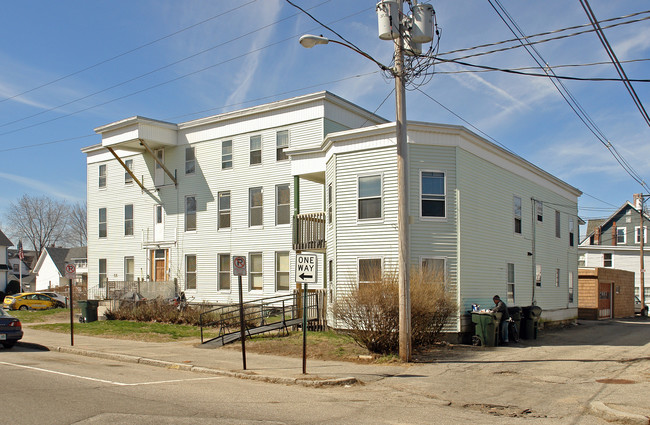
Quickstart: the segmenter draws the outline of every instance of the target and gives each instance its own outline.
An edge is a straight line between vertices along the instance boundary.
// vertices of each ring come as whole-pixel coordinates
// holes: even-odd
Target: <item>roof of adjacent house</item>
[[[587,224],[587,228],[585,237],[583,241],[591,237],[595,232],[597,228],[602,227],[606,225],[614,219],[619,213],[625,209],[630,208],[638,213],[639,211],[631,202],[627,201],[613,213],[609,217],[600,219],[592,219],[588,220]],[[644,218],[650,220],[650,216],[646,213],[644,213]]]
[[[13,246],[13,244],[4,233],[0,230],[0,246]]]
[[[65,264],[71,262],[76,259],[86,259],[87,255],[87,247],[62,248],[50,247],[45,247],[34,269],[37,274],[46,256],[49,256],[52,260],[57,268],[61,276],[65,275]]]

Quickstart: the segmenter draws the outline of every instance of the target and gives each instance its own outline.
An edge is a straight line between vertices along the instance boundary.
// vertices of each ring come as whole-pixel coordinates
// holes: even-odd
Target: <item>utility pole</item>
[[[411,307],[409,269],[409,230],[408,197],[408,183],[407,179],[408,161],[406,108],[404,72],[404,28],[400,18],[398,37],[395,41],[395,59],[394,72],[396,100],[396,126],[398,197],[398,250],[399,318],[399,355],[401,360],[407,362],[411,360]],[[398,0],[399,17],[403,16],[403,0]]]
[[[640,288],[639,297],[643,306],[645,302],[644,279],[644,238],[645,234],[644,229],[644,203],[645,197],[650,195],[645,195],[641,193],[638,195],[640,200],[640,227],[639,231],[640,247]]]

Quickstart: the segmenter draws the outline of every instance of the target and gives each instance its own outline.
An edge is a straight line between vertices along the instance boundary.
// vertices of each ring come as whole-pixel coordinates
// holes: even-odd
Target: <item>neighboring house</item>
[[[641,221],[640,210],[641,200],[635,193],[632,203],[626,202],[609,217],[604,219],[588,220],[586,237],[579,245],[579,259],[580,267],[594,268],[598,267],[611,268],[630,271],[635,273],[635,295],[640,296],[640,271]],[[649,273],[644,273],[644,283],[646,304],[650,303],[650,277]],[[650,223],[650,216],[645,212],[643,228],[643,243],[648,244],[648,227]],[[647,269],[650,265],[650,246],[644,249],[644,265]]]
[[[236,281],[231,272],[232,256],[247,256],[249,274],[244,277],[244,298],[248,300],[291,292],[295,287],[294,264],[297,250],[318,253],[318,283],[309,287],[326,289],[333,303],[355,286],[368,283],[365,270],[378,267],[387,270],[395,266],[397,255],[397,210],[395,125],[330,93],[322,92],[178,124],[133,117],[97,128],[103,143],[82,149],[87,155],[89,289],[104,286],[108,280],[177,280],[181,289],[196,300],[223,303],[238,301]],[[409,122],[410,265],[440,268],[447,277],[448,287],[463,313],[475,302],[490,308],[493,295],[500,294],[514,305],[540,304],[548,321],[577,318],[577,200],[581,192],[537,167],[459,126]],[[460,330],[458,319],[451,326]]]
[[[68,285],[69,281],[65,276],[65,265],[74,263],[76,267],[77,283],[87,282],[87,272],[86,247],[64,248],[46,247],[39,257],[33,271],[35,277],[35,291],[40,291],[47,290],[61,286]]]
[[[614,318],[633,317],[635,313],[634,278],[635,274],[629,271],[597,267],[595,268],[579,268],[579,296],[578,311],[579,319],[590,320],[596,320]]]
[[[10,246],[14,245],[0,229],[0,292],[6,292],[6,286],[9,280],[9,261],[8,250]]]

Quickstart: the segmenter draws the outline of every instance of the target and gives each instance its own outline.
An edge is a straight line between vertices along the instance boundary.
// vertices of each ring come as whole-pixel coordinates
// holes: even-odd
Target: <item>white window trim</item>
[[[277,144],[277,137],[278,133],[285,131],[287,132],[287,146],[283,148],[285,149],[283,151],[286,156],[286,150],[290,149],[291,145],[291,132],[289,128],[279,128],[281,129],[276,129],[275,136],[275,148],[274,152],[275,154],[274,159],[275,157],[275,162],[285,162],[289,161],[288,155],[286,159],[278,160],[277,157],[277,152],[279,148]]]
[[[357,174],[355,177],[356,181],[356,219],[357,223],[376,223],[383,222],[385,218],[384,210],[385,206],[384,185],[384,172],[374,173],[370,172],[370,173]],[[363,219],[359,217],[359,199],[360,201],[359,192],[360,185],[359,184],[359,179],[365,177],[372,177],[374,176],[380,176],[380,200],[381,204],[380,211],[380,217],[372,218],[363,218]]]
[[[523,235],[523,218],[522,220],[523,212],[523,206],[522,197],[513,194],[513,212],[512,210],[513,215],[513,223],[512,221],[513,229],[513,234],[516,236],[522,237]],[[520,222],[520,228],[521,232],[518,233],[515,231],[514,220],[518,218]],[[520,212],[518,217],[515,213],[515,199],[519,199],[519,206]]]
[[[184,230],[185,233],[194,233],[197,231],[198,227],[198,205],[197,196],[195,195],[186,195],[184,198],[183,210]],[[195,228],[191,230],[187,230],[187,199],[192,197],[195,199],[195,206],[196,208],[194,213],[195,219]]]
[[[506,261],[505,266],[506,264],[505,270],[506,274],[505,279],[506,287],[506,291],[505,295],[508,302],[508,285],[513,285],[513,299],[512,301],[513,305],[516,304],[517,294],[516,287],[517,289],[516,281],[517,277],[516,268],[516,263],[508,261]],[[508,266],[509,264],[513,264],[513,276],[514,278],[512,282],[509,279]]]
[[[640,233],[639,230],[641,226],[635,226],[634,235],[635,244],[640,244],[640,238],[637,238],[637,234]],[[643,239],[645,245],[647,242],[647,226],[643,226]]]
[[[127,275],[127,260],[132,260],[133,262],[133,278],[135,281],[135,261],[134,256],[126,256],[124,257],[123,258],[123,268],[124,266],[123,275],[123,280],[125,281],[129,281],[126,279]]]
[[[195,175],[196,173],[196,167],[197,163],[196,158],[196,151],[195,147],[191,146],[187,146],[185,149],[185,159],[184,163],[185,167],[184,171],[186,176],[191,175]],[[187,149],[191,149],[193,153],[194,158],[192,160],[188,160],[187,157]],[[187,166],[189,162],[193,162],[194,164],[194,168],[192,172],[188,173],[187,170]]]
[[[356,277],[357,283],[358,285],[362,283],[374,283],[370,281],[361,281],[360,278],[360,261],[363,260],[374,260],[379,259],[381,263],[381,273],[383,274],[385,269],[384,258],[384,256],[365,256],[361,257],[357,257],[356,263],[357,269]]]
[[[184,259],[184,280],[185,291],[189,291],[198,292],[198,254],[185,254]],[[187,277],[188,275],[187,264],[188,266],[187,259],[189,256],[193,256],[195,259],[195,269],[193,273],[195,280],[195,288],[188,288],[187,286],[188,282]]]
[[[123,236],[128,239],[134,238],[135,232],[135,208],[134,204],[125,204],[123,212],[124,212],[124,234]],[[126,233],[126,224],[127,220],[126,213],[126,206],[131,205],[131,212],[132,216],[130,220],[131,222],[131,227],[132,233],[128,235]]]
[[[287,293],[291,291],[291,251],[274,251],[274,275],[275,291],[281,293]],[[278,269],[277,264],[278,266],[278,254],[288,254],[289,264],[287,272],[289,276],[289,282],[288,280],[289,287],[286,289],[278,289],[278,281],[277,277]]]
[[[291,211],[291,184],[286,183],[282,184],[275,184],[275,203],[274,207],[275,219],[275,226],[280,227],[290,227],[292,222]],[[289,191],[289,203],[287,204],[289,209],[289,218],[288,223],[282,224],[278,224],[278,206],[279,208],[278,199],[278,186],[287,186]]]
[[[576,304],[576,286],[575,273],[572,271],[568,271],[567,280],[567,301],[570,306],[572,306]],[[571,301],[570,302],[569,297],[570,293],[573,297],[573,300]]]
[[[232,190],[225,190],[217,193],[217,231],[224,232],[231,231],[232,225]],[[230,225],[227,227],[220,227],[221,223],[221,214],[222,210],[220,209],[220,193],[226,193],[226,191],[229,195],[230,201],[230,207],[227,211],[228,211],[230,219]],[[223,210],[225,212],[226,210]]]
[[[627,244],[627,228],[625,227],[617,227],[617,232],[616,236],[617,240],[617,244],[621,243],[622,244]],[[619,230],[623,230],[623,242],[618,242],[618,232]],[[635,231],[635,239],[636,237],[636,229]]]
[[[442,170],[424,169],[420,169],[419,172],[419,215],[421,220],[426,221],[447,221],[448,216],[448,212],[447,207],[448,207],[447,184],[447,171]],[[422,207],[423,191],[422,178],[422,174],[426,172],[441,173],[444,175],[443,187],[444,191],[443,195],[444,197],[444,217],[435,217],[423,216]]]
[[[232,255],[229,253],[222,252],[217,254],[216,258],[217,272],[217,290],[221,293],[231,293],[233,288],[232,279]],[[229,271],[228,269],[229,276],[229,280],[230,284],[228,289],[221,288],[221,281],[220,277],[222,272],[221,267],[220,256],[227,255],[229,259],[228,261],[229,265]]]
[[[555,275],[555,285],[558,289],[561,285],[561,270],[560,268],[556,268]]]
[[[422,268],[422,264],[424,259],[431,260],[443,260],[444,264],[443,265],[444,278],[443,276],[444,281],[443,283],[447,284],[448,282],[448,257],[444,256],[420,256],[419,259],[419,267]]]
[[[133,185],[133,178],[125,169],[125,178],[124,182],[125,186],[129,186]],[[133,159],[126,159],[124,162],[125,166],[129,171],[133,172]],[[131,162],[131,166],[129,166],[129,161]]]
[[[257,186],[253,187],[248,187],[248,201],[247,205],[248,211],[248,229],[264,229],[264,206],[265,202],[264,195],[264,186]],[[255,207],[257,208],[261,208],[262,214],[261,212],[262,224],[258,224],[252,225],[251,222],[251,189],[257,189],[261,189],[262,199],[262,203],[261,207]],[[231,221],[232,219],[232,211],[231,213]],[[232,208],[232,203],[231,204],[231,210]],[[232,226],[232,221],[231,224]],[[232,198],[231,201],[232,202]]]
[[[100,164],[98,167],[98,181],[97,179],[98,185],[98,189],[101,190],[106,190],[107,188],[108,176],[107,177],[108,173],[107,165],[105,164]],[[102,166],[104,169],[104,178],[103,176],[104,182],[102,186],[101,184],[101,172]]]
[[[221,154],[221,165],[219,169],[222,171],[230,170],[234,169],[234,144],[232,139],[227,139],[225,140],[221,140],[220,142]],[[230,167],[226,168],[224,168],[224,155],[224,143],[226,142],[230,142],[230,150],[231,148],[230,157]]]
[[[247,273],[249,278],[248,281],[248,291],[255,293],[263,293],[264,289],[264,256],[263,252],[259,251],[260,252],[249,252],[248,255]],[[261,272],[262,280],[262,287],[259,289],[252,287],[252,264],[251,257],[254,255],[260,255],[262,259],[262,268]]]
[[[262,166],[263,164],[263,139],[261,134],[254,134],[249,137],[249,166],[257,167],[258,166]],[[258,163],[252,164],[251,161],[251,153],[255,151],[259,151],[260,153],[260,162]],[[251,149],[251,144],[253,137],[257,137],[258,135],[260,139],[260,148],[255,150]]]
[[[98,216],[98,232],[97,234],[99,239],[107,239],[108,237],[108,210],[106,207],[102,207],[98,209],[97,218]],[[101,230],[100,212],[103,208],[105,211],[105,219],[104,223],[106,228],[106,232],[105,236],[101,236],[100,230]]]

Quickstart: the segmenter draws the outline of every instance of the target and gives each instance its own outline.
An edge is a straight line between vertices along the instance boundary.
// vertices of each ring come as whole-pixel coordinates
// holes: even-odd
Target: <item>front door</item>
[[[612,284],[610,283],[598,283],[599,290],[598,309],[598,318],[601,319],[612,318],[612,294],[611,290]]]
[[[167,268],[168,250],[164,249],[157,249],[152,251],[152,277],[154,281],[158,282],[167,280],[167,276],[166,272]]]

